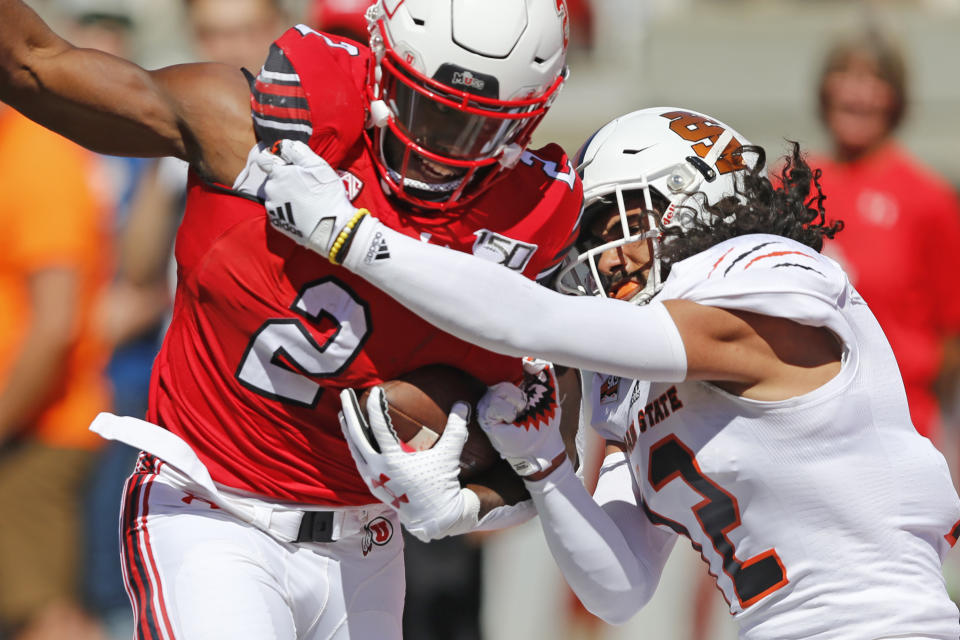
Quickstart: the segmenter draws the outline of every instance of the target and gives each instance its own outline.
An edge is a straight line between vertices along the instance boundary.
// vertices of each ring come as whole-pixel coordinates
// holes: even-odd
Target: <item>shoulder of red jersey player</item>
[[[516,165],[512,168],[475,202],[468,206],[484,208],[504,202],[510,202],[512,206],[507,208],[519,216],[539,208],[544,208],[565,219],[573,217],[569,222],[575,222],[583,201],[582,183],[571,160],[559,145],[552,143],[538,149],[528,149],[524,151]]]
[[[551,274],[560,264],[578,235],[583,197],[583,187],[572,161],[558,144],[549,144],[541,148],[525,150],[516,165],[484,193],[468,205],[465,217],[486,216],[486,227],[496,232],[501,228],[525,229],[541,250],[550,254],[539,257],[540,267],[535,274],[528,274],[540,280]]]
[[[298,25],[289,29],[271,45],[269,56],[252,87],[251,104],[255,130],[259,141],[267,145],[283,138],[302,140],[334,167],[341,165],[362,140],[368,107],[364,86],[372,56],[366,46],[342,37],[316,31],[304,25]]]
[[[424,211],[405,207],[395,199],[387,197],[379,190],[367,190],[357,201],[372,212],[385,224],[412,237],[419,237],[432,243],[463,251],[485,254],[488,259],[498,255],[503,258],[525,256],[529,259],[507,261],[508,266],[540,281],[555,270],[576,238],[583,196],[582,185],[571,161],[557,144],[551,144],[542,148],[525,151],[513,168],[503,171],[487,190],[465,205],[443,211]]]

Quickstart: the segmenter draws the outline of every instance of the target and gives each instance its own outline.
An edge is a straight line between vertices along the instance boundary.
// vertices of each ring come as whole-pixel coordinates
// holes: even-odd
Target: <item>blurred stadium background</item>
[[[956,185],[960,185],[960,117],[960,0],[591,0],[591,24],[575,24],[569,83],[536,135],[533,144],[556,140],[572,154],[589,134],[612,117],[640,107],[668,104],[693,108],[715,116],[744,131],[776,157],[785,147],[785,139],[797,140],[811,149],[823,149],[826,141],[817,116],[815,87],[827,45],[843,32],[872,22],[898,39],[908,58],[911,99],[905,123],[898,136],[910,150]],[[536,522],[514,530],[484,538],[483,637],[500,640],[656,638],[660,640],[692,640],[693,600],[703,566],[686,541],[680,542],[655,600],[629,624],[611,629],[577,612],[545,548]],[[79,10],[129,14],[134,24],[134,60],[149,68],[194,60],[184,22],[183,0],[32,0],[28,3],[55,25],[64,24],[64,16]],[[721,640],[737,636],[718,591],[713,589],[706,612],[711,632],[698,640]],[[312,0],[287,0],[290,23],[310,20]]]

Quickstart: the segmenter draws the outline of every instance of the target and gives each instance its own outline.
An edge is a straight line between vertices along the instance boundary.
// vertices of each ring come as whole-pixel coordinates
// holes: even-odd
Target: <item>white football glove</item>
[[[275,228],[298,243],[339,264],[346,253],[350,238],[369,211],[355,208],[350,201],[340,177],[325,160],[300,141],[280,140],[273,148],[261,150],[256,162],[268,176],[261,189],[270,224]]]
[[[559,401],[557,380],[553,366],[549,362],[525,358],[523,366],[525,375],[520,387],[509,383],[500,383],[490,387],[477,406],[479,423],[503,458],[507,460],[518,474],[525,477],[550,469],[560,462],[565,454],[565,448],[560,429],[561,408]]]
[[[470,409],[468,404],[459,401],[453,407],[444,431],[432,448],[421,451],[404,451],[391,426],[382,388],[374,387],[370,392],[366,404],[366,419],[352,388],[341,392],[342,410],[340,414],[341,427],[361,476],[375,497],[396,509],[402,523],[411,534],[424,542],[469,531],[477,526],[480,507],[479,499],[475,493],[460,486],[458,479],[460,454],[467,437],[467,424]]]

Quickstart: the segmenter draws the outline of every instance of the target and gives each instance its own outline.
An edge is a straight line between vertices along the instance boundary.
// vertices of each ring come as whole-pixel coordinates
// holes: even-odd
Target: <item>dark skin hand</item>
[[[0,99],[37,122],[94,151],[107,154],[148,157],[173,156],[186,160],[205,178],[230,185],[245,164],[247,154],[256,141],[250,116],[249,87],[240,69],[213,63],[189,64],[148,71],[128,61],[96,50],[77,48],[54,33],[31,9],[18,0],[0,0]]]

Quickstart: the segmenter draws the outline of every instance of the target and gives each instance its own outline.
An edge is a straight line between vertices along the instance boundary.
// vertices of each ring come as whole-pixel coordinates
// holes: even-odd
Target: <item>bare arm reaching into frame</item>
[[[148,71],[128,61],[96,50],[77,48],[53,32],[29,7],[19,0],[0,0],[0,99],[41,124],[94,151],[118,155],[147,156],[171,155],[188,161],[205,177],[230,184],[243,166],[247,152],[256,141],[249,114],[249,88],[240,70],[214,63],[189,64]]]

